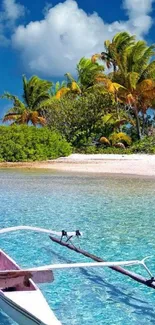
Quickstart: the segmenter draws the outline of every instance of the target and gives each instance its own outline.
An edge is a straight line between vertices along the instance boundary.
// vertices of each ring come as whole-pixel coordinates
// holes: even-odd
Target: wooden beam
[[[52,270],[40,270],[39,272],[34,270],[28,269],[30,270],[24,270],[21,269],[17,270],[1,270],[0,273],[0,288],[4,287],[2,286],[1,286],[3,283],[11,281],[10,282],[10,283],[14,281],[14,283],[20,281],[21,283],[21,278],[26,279],[24,278],[28,279],[32,278],[32,280],[36,283],[49,283],[54,281],[54,278]]]
[[[119,266],[110,266],[111,269],[122,274],[131,278],[137,282],[141,283],[145,285],[154,289],[155,289],[155,280],[153,279],[147,279],[144,277],[136,273],[130,271],[126,269]],[[95,261],[100,262],[107,262],[101,258],[86,251],[76,247],[66,242],[64,242],[50,235],[49,238],[54,242],[69,249],[74,251],[87,257]]]

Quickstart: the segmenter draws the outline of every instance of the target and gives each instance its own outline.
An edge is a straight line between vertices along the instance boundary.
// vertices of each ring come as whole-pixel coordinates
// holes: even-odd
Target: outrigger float
[[[24,226],[13,227],[0,229],[0,235],[9,232],[21,230],[31,230],[33,231],[47,233],[52,241],[58,244],[85,256],[95,261],[96,262],[89,262],[61,264],[54,264],[36,267],[25,269],[21,269],[4,251],[0,250],[0,308],[9,316],[20,325],[62,325],[56,317],[36,284],[41,283],[51,282],[54,280],[53,271],[58,269],[61,270],[70,268],[99,267],[109,267],[111,269],[131,278],[136,281],[154,289],[155,289],[155,280],[152,274],[146,265],[145,261],[148,257],[141,260],[135,260],[112,262],[106,262],[105,260],[77,247],[73,244],[72,239],[75,236],[80,238],[81,234],[78,230],[74,232],[68,232],[64,231],[58,232],[41,228]],[[149,276],[150,277],[146,278],[138,274],[132,272],[121,266],[132,266],[135,265],[141,265],[146,271]],[[53,237],[53,235],[58,237],[60,238]]]

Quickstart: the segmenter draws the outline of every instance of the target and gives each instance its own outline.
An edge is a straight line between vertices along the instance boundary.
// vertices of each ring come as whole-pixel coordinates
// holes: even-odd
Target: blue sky
[[[25,73],[27,77],[36,74],[43,78],[47,78],[51,80],[62,79],[65,72],[75,73],[76,62],[83,56],[88,57],[95,53],[99,53],[104,49],[103,44],[105,39],[111,39],[115,33],[124,30],[137,35],[137,38],[144,38],[150,43],[155,42],[155,28],[154,24],[155,10],[155,0],[76,0],[78,1],[70,0],[62,1],[54,0],[50,1],[40,0],[0,0],[0,74],[1,78],[0,87],[0,94],[7,91],[20,96],[22,93],[22,87],[21,76]],[[11,106],[9,102],[1,100],[0,105],[0,117],[2,117],[5,111]]]

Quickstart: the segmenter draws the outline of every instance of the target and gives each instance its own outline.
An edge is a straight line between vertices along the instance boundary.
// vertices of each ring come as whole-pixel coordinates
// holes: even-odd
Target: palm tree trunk
[[[135,108],[134,107],[134,112],[136,120],[137,135],[138,139],[140,140],[142,135],[141,132],[140,122],[137,109]]]
[[[115,74],[117,70],[117,66],[116,62],[113,62],[113,70],[114,74]]]
[[[119,103],[117,93],[117,91],[115,91],[114,97],[115,95],[116,109],[116,114],[118,121],[120,119],[119,110],[120,112],[119,107]],[[120,125],[118,128],[119,132],[123,131],[122,130],[122,128]]]
[[[142,135],[144,135],[145,129],[145,123],[146,125],[145,120],[145,114],[143,112],[142,115],[143,120],[142,127]]]

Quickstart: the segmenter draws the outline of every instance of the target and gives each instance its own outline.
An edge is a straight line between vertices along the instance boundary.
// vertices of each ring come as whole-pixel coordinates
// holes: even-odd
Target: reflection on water
[[[0,204],[1,210],[0,227],[4,227],[23,224],[50,228],[54,230],[74,230],[79,229],[84,232],[84,236],[80,239],[80,243],[75,239],[76,244],[91,252],[108,260],[122,260],[143,258],[148,255],[154,255],[155,241],[153,228],[154,222],[155,200],[155,185],[154,180],[148,179],[112,176],[78,175],[45,171],[33,171],[7,170],[0,170]],[[83,269],[77,270],[55,271],[55,282],[51,284],[45,284],[40,286],[50,305],[64,325],[112,324],[123,325],[155,324],[155,311],[153,295],[153,290],[145,287],[108,269]],[[1,236],[1,246],[23,266],[31,266],[51,263],[60,263],[82,261],[86,261],[87,259],[51,242],[46,234],[36,234],[25,231]],[[10,319],[6,318],[4,314],[0,314],[0,325],[12,325],[13,323]],[[148,261],[149,268],[155,273],[154,265],[155,257]],[[133,269],[146,275],[139,266]]]

